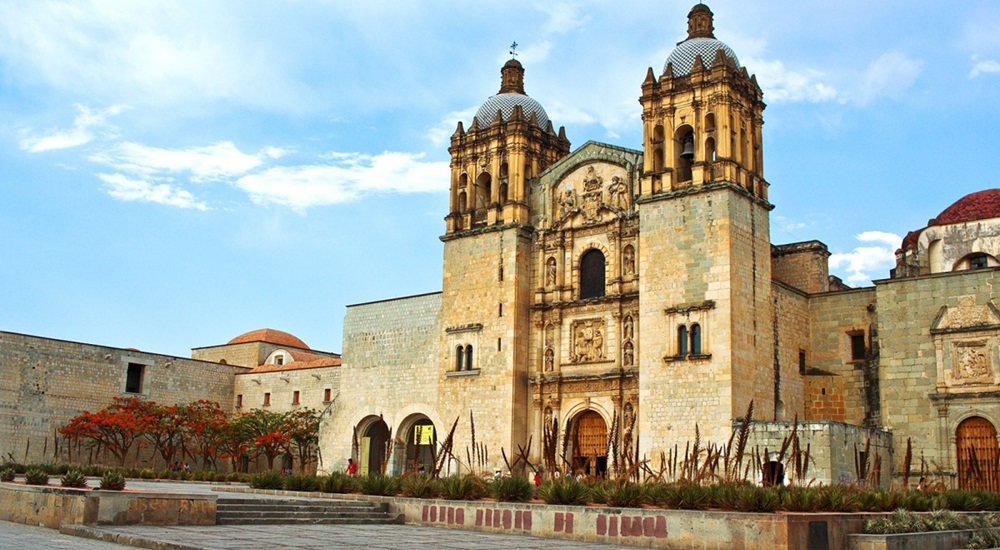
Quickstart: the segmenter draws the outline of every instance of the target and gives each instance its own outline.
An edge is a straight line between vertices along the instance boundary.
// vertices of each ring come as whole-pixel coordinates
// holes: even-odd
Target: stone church
[[[262,407],[285,409],[307,406],[323,410],[322,469],[337,470],[353,455],[365,471],[405,472],[431,468],[451,432],[455,458],[446,464],[451,472],[469,470],[473,435],[488,456],[473,460],[492,470],[524,448],[534,464],[543,463],[544,441],[558,441],[561,469],[604,475],[610,472],[612,449],[632,449],[653,460],[696,439],[724,444],[753,401],[753,445],[776,449],[798,419],[798,434],[813,451],[810,477],[825,483],[856,480],[855,460],[860,447],[881,460],[883,485],[902,472],[905,443],[957,485],[1000,489],[996,427],[1000,421],[1000,312],[995,305],[1000,249],[1000,189],[965,196],[904,240],[891,275],[868,288],[850,289],[828,273],[829,250],[819,241],[774,245],[770,241],[768,184],[763,171],[764,94],[732,49],[715,37],[711,9],[700,3],[688,13],[688,38],[676,45],[662,69],[637,76],[643,128],[642,151],[590,141],[572,151],[568,136],[526,92],[524,67],[514,58],[502,66],[499,92],[487,99],[467,127],[460,122],[450,142],[449,211],[445,215],[442,291],[347,306],[341,355],[315,351],[293,336],[277,331],[254,331],[222,345],[195,349],[190,360],[91,346],[85,355],[107,373],[108,394],[126,394],[133,363],[144,365],[141,394],[155,398],[198,370],[211,374],[217,396],[190,394],[189,399],[213,397],[237,412]],[[43,434],[79,403],[26,418],[14,403],[46,401],[19,380],[77,357],[73,344],[1,332],[0,447],[20,449],[29,433]]]

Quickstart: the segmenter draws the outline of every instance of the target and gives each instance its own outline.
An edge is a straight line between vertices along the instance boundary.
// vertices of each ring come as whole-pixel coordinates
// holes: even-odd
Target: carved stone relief
[[[572,344],[572,353],[571,362],[579,363],[599,361],[605,359],[604,341],[605,337],[605,322],[600,319],[574,321],[571,328]]]
[[[953,366],[952,375],[958,382],[989,382],[992,376],[990,356],[990,351],[987,345],[987,341],[978,341],[953,342]]]

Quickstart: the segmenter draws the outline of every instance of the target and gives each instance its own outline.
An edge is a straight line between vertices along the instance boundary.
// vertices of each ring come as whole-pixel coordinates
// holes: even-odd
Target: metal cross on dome
[[[511,46],[510,53],[512,56],[512,58],[516,58],[516,49],[518,45],[515,40]]]

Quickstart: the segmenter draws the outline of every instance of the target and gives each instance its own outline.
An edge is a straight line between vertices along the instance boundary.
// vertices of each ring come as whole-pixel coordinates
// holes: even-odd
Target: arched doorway
[[[956,431],[956,439],[959,488],[992,491],[1000,491],[1000,476],[998,470],[998,458],[1000,458],[1000,449],[998,445],[996,429],[991,422],[981,417],[970,417],[960,423]]]
[[[425,416],[418,414],[404,430],[405,455],[405,461],[402,472],[427,473],[433,473],[437,456],[436,455],[437,432],[433,422]]]
[[[608,436],[606,423],[600,414],[591,410],[582,413],[576,420],[573,433],[573,473],[582,472],[587,476],[604,477],[607,473]]]
[[[366,428],[360,442],[359,475],[366,475],[370,473],[382,473],[389,436],[389,429],[383,419],[378,418]]]

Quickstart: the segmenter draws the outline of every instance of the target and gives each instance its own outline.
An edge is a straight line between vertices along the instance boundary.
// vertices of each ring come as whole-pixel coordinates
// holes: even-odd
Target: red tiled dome
[[[929,225],[946,225],[1000,217],[1000,189],[989,189],[972,193],[963,197],[940,213],[936,218],[930,221]]]
[[[284,346],[302,349],[310,349],[303,341],[291,334],[281,331],[267,328],[251,331],[236,337],[229,341],[227,345],[255,342],[264,342]]]

